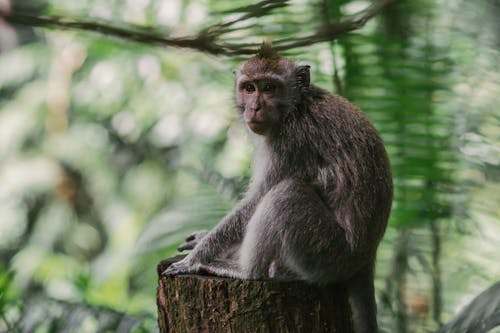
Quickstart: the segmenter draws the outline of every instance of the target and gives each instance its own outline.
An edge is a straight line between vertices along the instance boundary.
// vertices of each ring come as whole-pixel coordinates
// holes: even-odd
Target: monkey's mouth
[[[261,121],[256,121],[252,120],[247,122],[247,126],[254,132],[258,134],[262,134],[266,131],[267,127],[266,123]]]

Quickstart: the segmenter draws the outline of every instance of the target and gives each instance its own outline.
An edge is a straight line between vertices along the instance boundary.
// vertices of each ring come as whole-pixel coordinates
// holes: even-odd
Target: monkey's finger
[[[190,235],[187,237],[186,237],[185,241],[188,242],[195,240],[196,236],[196,234],[192,234]]]
[[[162,275],[171,275],[175,274],[175,266],[172,265],[170,266],[162,272]]]
[[[200,230],[202,231],[197,231],[192,233],[186,237],[185,241],[188,242],[199,239],[203,238],[208,232],[205,230]]]
[[[162,272],[162,275],[173,275],[172,270],[173,269],[168,268]]]
[[[162,275],[174,275],[181,274],[182,272],[182,270],[177,267],[178,266],[172,265],[167,268],[167,269],[163,271]]]
[[[194,240],[190,241],[189,241],[182,244],[178,247],[178,251],[181,252],[187,250],[192,250],[195,246],[198,243]]]

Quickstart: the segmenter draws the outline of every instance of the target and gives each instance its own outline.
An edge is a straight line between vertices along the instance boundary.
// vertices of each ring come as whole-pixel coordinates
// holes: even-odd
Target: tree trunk
[[[180,259],[176,257],[160,262],[157,269],[159,274],[159,284],[157,292],[158,322],[160,332],[235,332],[339,332],[346,333],[353,332],[351,314],[345,286],[338,284],[321,287],[311,285],[298,281],[285,282],[271,281],[254,281],[199,275],[162,276],[161,273],[172,263]]]

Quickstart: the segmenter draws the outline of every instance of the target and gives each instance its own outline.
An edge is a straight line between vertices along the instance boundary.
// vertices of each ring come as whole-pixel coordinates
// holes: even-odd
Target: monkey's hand
[[[162,275],[169,275],[190,274],[196,273],[198,272],[200,268],[200,264],[192,260],[191,256],[189,255],[183,259],[170,265],[165,271],[163,271]]]
[[[191,234],[185,239],[185,242],[178,247],[178,251],[183,252],[181,251],[188,250],[192,250],[199,242],[199,241],[209,232],[204,230],[202,231],[198,231]]]

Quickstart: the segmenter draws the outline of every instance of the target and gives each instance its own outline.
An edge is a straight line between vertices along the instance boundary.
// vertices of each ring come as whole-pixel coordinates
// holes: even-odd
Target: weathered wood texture
[[[160,332],[231,332],[235,333],[246,332],[339,332],[346,333],[353,332],[350,309],[345,288],[341,285],[332,285],[324,287],[313,286],[298,281],[288,282],[266,281],[250,281],[199,275],[161,276],[161,273],[177,258],[173,258],[161,262],[158,266],[159,282],[157,293],[158,321]]]

